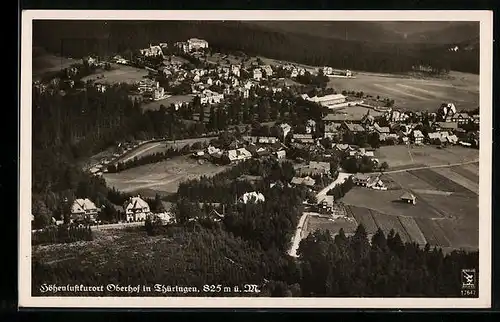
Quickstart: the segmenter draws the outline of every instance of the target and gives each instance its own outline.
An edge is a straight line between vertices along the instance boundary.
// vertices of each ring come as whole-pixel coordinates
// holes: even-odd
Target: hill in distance
[[[292,21],[244,21],[244,23],[275,31],[305,34],[312,36],[334,39],[368,42],[393,43],[413,43],[452,44],[479,37],[479,23],[475,22],[420,21]]]

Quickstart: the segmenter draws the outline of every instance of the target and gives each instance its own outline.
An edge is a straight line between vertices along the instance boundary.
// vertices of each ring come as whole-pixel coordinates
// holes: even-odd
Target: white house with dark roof
[[[259,192],[254,192],[248,192],[244,194],[240,197],[238,201],[245,204],[250,203],[257,203],[264,202],[265,200],[265,198],[263,194]]]
[[[144,221],[151,212],[148,203],[142,199],[139,195],[135,197],[131,197],[125,202],[124,207],[127,222],[138,221]]]
[[[99,212],[99,208],[97,208],[95,204],[88,198],[82,199],[76,199],[73,203],[71,207],[71,221],[95,221]]]

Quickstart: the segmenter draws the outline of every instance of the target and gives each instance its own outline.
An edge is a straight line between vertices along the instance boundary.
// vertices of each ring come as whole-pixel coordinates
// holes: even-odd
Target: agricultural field
[[[107,71],[103,71],[97,74],[92,75],[82,78],[82,82],[93,81],[98,81],[102,83],[112,84],[125,83],[133,84],[145,78],[148,74],[147,70],[124,65],[111,64],[113,70]]]
[[[449,169],[454,172],[471,181],[477,183],[479,182],[479,167],[475,165],[462,165],[464,166],[460,166],[450,167]]]
[[[479,241],[479,203],[477,191],[477,177],[473,172],[475,165],[470,164],[465,166],[449,167],[408,171],[400,171],[383,175],[390,178],[400,187],[394,190],[380,191],[358,187],[351,189],[342,200],[358,223],[362,223],[370,235],[380,227],[386,234],[392,229],[399,233],[403,241],[412,241],[422,245],[428,243],[432,246],[442,247],[447,252],[456,249],[477,250]],[[399,197],[406,191],[411,191],[415,196],[417,201],[415,205],[399,202]]]
[[[352,218],[342,218],[344,217],[334,219],[330,218],[326,218],[321,216],[309,215],[306,220],[304,226],[303,230],[305,233],[304,239],[309,234],[315,232],[316,230],[325,231],[329,231],[333,235],[337,235],[342,227],[347,236],[348,236],[354,233],[357,227],[357,222]]]
[[[389,165],[389,171],[398,169],[415,168],[424,166],[457,165],[468,162],[479,161],[479,150],[460,146],[451,146],[443,149],[439,149],[435,146],[428,145],[420,146],[415,146],[409,147],[405,145],[395,145],[393,146],[383,146],[375,151],[375,155],[380,162],[387,162]]]
[[[147,197],[154,196],[155,191],[161,194],[175,194],[180,183],[186,180],[197,178],[201,176],[209,176],[214,175],[228,168],[230,166],[220,166],[207,162],[201,164],[188,156],[180,156],[164,161],[132,168],[118,173],[105,173],[103,176],[109,186],[116,188],[118,190],[129,193],[135,193],[142,192],[142,194],[147,193]]]
[[[472,109],[477,108],[479,101],[479,76],[475,75],[463,73],[453,72],[445,79],[431,78],[417,78],[401,75],[396,75],[369,73],[360,72],[355,74],[355,78],[332,78],[329,83],[329,86],[340,92],[344,90],[348,91],[352,90],[356,91],[360,91],[376,97],[394,99],[396,107],[403,109],[416,111],[423,110],[435,110],[444,102],[454,102],[458,110],[465,109]]]
[[[184,103],[193,101],[194,97],[193,95],[174,95],[164,99],[156,101],[147,102],[147,103],[141,105],[142,110],[159,110],[161,106],[162,105],[166,107],[168,107],[172,104],[174,104],[180,102]]]

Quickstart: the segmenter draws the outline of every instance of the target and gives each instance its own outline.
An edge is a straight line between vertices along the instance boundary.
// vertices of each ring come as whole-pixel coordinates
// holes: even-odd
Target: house
[[[273,71],[270,65],[264,65],[263,67],[262,65],[262,70],[263,70],[266,76],[267,77],[271,77],[273,73]]]
[[[210,155],[216,154],[221,152],[221,150],[220,149],[210,145],[210,146],[207,147],[207,153]]]
[[[459,125],[469,124],[472,120],[471,116],[466,113],[455,113],[451,118],[451,122],[455,122]]]
[[[381,179],[380,176],[371,176],[368,180],[365,187],[377,190],[387,190],[387,188],[385,184]]]
[[[384,134],[389,134],[390,132],[390,131],[389,127],[382,127],[377,123],[375,123],[373,128],[375,132],[377,132],[379,135]]]
[[[454,135],[451,135],[447,136],[447,139],[448,143],[453,144],[457,144],[458,142],[458,138],[457,136],[453,134]]]
[[[274,153],[277,159],[285,159],[286,157],[286,151],[284,150],[281,150],[277,151]]]
[[[255,157],[260,157],[265,156],[270,154],[269,150],[263,147],[259,147],[255,145],[249,145],[248,147],[247,145],[247,150]]]
[[[259,192],[254,192],[248,192],[242,195],[238,200],[240,202],[245,204],[250,203],[257,203],[264,202],[265,200],[265,198],[263,194]]]
[[[313,134],[293,134],[292,138],[292,142],[298,142],[306,144],[311,144],[315,143],[315,141],[312,135]]]
[[[437,131],[442,131],[440,130],[449,131],[454,131],[458,128],[458,124],[457,122],[453,122],[449,121],[451,122],[436,122],[433,124],[433,128]]]
[[[231,73],[237,77],[240,77],[240,68],[242,68],[238,65],[231,65]]]
[[[303,178],[301,177],[296,177],[292,178],[291,183],[293,185],[303,185],[309,187],[313,187],[315,184],[315,180],[312,178],[308,176],[307,176]]]
[[[190,51],[209,48],[208,47],[208,42],[205,40],[196,38],[192,38],[187,40],[187,44],[189,51]]]
[[[306,130],[306,134],[310,134],[315,132],[316,128],[316,122],[314,120],[310,119],[306,122],[306,127],[305,125]]]
[[[386,119],[391,122],[402,122],[406,121],[409,117],[409,115],[401,111],[395,110],[391,110],[385,114]]]
[[[442,103],[440,107],[437,112],[437,117],[441,120],[445,120],[443,121],[447,122],[451,121],[451,119],[457,112],[455,105],[452,103]]]
[[[328,175],[330,172],[330,163],[328,162],[322,162],[310,161],[308,165],[299,169],[300,174],[303,175]]]
[[[90,222],[94,222],[97,220],[97,216],[99,212],[99,210],[93,202],[87,198],[83,199],[76,199],[73,203],[71,207],[71,221],[74,222],[85,221]]]
[[[124,209],[126,217],[127,222],[140,221],[144,221],[151,212],[148,203],[142,199],[139,195],[135,197],[131,197],[126,201],[124,205]]]
[[[370,178],[368,175],[359,173],[352,176],[353,183],[359,186],[367,186],[368,182]]]
[[[141,49],[140,50],[140,54],[146,57],[149,57],[163,55],[163,52],[161,47],[159,46],[152,46],[150,43],[149,48]]]
[[[419,130],[415,130],[411,133],[413,134],[414,143],[418,145],[419,144],[423,144],[424,137],[423,133]]]
[[[274,144],[278,142],[279,140],[275,137],[259,137],[257,141],[257,143],[264,144]]]
[[[431,132],[433,133],[428,133],[428,137],[429,143],[434,144],[442,144],[447,142],[446,136],[447,138],[447,132]],[[443,135],[443,133],[446,133],[446,135]]]
[[[365,131],[364,127],[359,124],[353,123],[349,123],[345,122],[341,124],[341,129],[350,133],[355,134],[365,132]]]
[[[175,215],[169,212],[163,212],[161,213],[156,213],[154,214],[152,213],[147,216],[150,220],[160,220],[162,225],[166,225],[171,224],[176,222]]]
[[[407,203],[415,205],[416,203],[416,198],[413,194],[409,192],[405,192],[400,198],[401,201]]]
[[[235,149],[227,151],[224,155],[226,161],[229,161],[229,163],[243,161],[251,158],[253,156],[252,155],[247,149],[243,148],[238,148],[240,149]]]
[[[346,144],[334,143],[333,145],[332,143],[332,148],[338,150],[336,151],[345,152],[349,152],[355,150],[355,149],[348,144]]]
[[[286,123],[283,123],[279,125],[280,130],[283,137],[283,138],[287,138],[286,137],[291,130],[291,126],[290,125]]]
[[[202,93],[198,95],[202,104],[214,104],[219,103],[224,99],[224,95],[207,89],[204,89]]]
[[[258,68],[253,70],[253,79],[257,80],[255,81],[260,81],[262,78],[263,77],[261,69]]]
[[[394,133],[387,134],[383,133],[379,135],[379,140],[383,142],[384,141],[391,141],[395,143],[398,142],[399,138],[398,134]]]
[[[333,68],[331,67],[326,66],[319,69],[319,71],[323,73],[322,74],[326,76],[328,75],[332,75],[334,72]]]
[[[332,139],[339,136],[340,134],[339,130],[340,126],[340,124],[330,123],[329,124],[325,124],[324,129],[324,138],[328,138]]]
[[[475,124],[479,125],[480,123],[480,116],[477,114],[476,114],[472,116],[473,122]]]
[[[349,155],[349,156],[354,157],[360,158],[364,157],[364,156],[373,158],[374,156],[374,151],[370,149],[371,150],[369,150],[365,148],[361,148],[357,149],[351,149],[348,151]]]

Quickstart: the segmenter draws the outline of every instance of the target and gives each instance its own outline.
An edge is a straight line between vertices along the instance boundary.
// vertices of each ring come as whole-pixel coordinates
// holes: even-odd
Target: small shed
[[[405,192],[400,198],[400,200],[406,203],[412,204],[416,204],[416,198],[413,194],[409,192]]]

